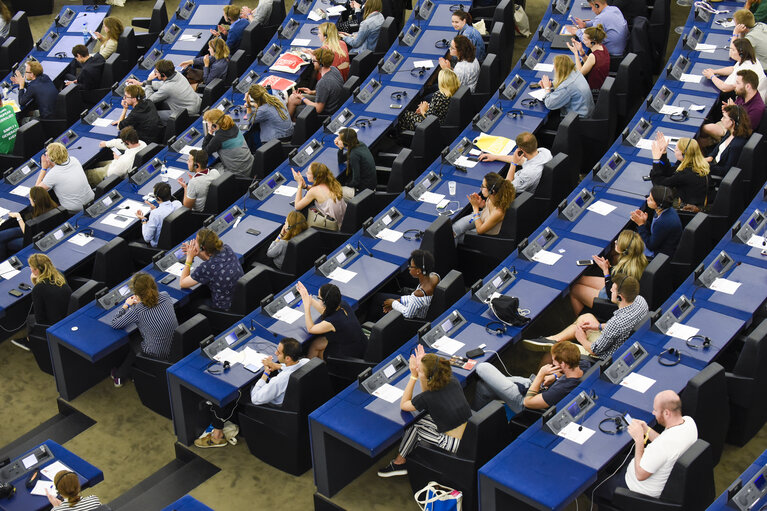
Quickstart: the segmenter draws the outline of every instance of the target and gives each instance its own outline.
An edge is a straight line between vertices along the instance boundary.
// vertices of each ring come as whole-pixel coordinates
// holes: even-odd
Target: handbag
[[[462,511],[462,492],[440,484],[436,482],[431,481],[423,488],[414,494],[414,498],[421,511]]]
[[[491,300],[489,305],[496,318],[507,325],[514,326],[523,326],[530,322],[530,318],[520,314],[519,303],[519,298],[512,296],[508,296],[502,295]]]
[[[324,214],[316,208],[312,207],[309,211],[307,222],[310,227],[325,229],[335,231],[339,230],[338,222],[334,219]]]

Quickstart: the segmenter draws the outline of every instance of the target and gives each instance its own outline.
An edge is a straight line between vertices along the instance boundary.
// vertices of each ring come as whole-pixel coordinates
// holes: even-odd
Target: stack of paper
[[[447,336],[442,336],[438,341],[434,343],[432,347],[437,349],[441,352],[451,355],[455,354],[458,350],[465,346],[465,344],[461,342],[451,338]]]
[[[344,268],[336,267],[328,276],[331,280],[338,281],[344,283],[348,283],[357,273]]]
[[[399,240],[403,235],[403,233],[392,229],[385,228],[376,235],[380,239],[391,242],[395,242]]]
[[[295,322],[298,319],[304,316],[304,313],[300,311],[286,306],[281,309],[274,314],[273,317],[278,320],[291,324]]]
[[[419,201],[422,201],[427,203],[436,204],[440,203],[445,197],[445,194],[439,194],[427,191],[419,197]]]

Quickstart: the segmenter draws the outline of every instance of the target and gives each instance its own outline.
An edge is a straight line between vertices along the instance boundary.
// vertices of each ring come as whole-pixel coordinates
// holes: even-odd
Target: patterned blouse
[[[447,114],[450,102],[450,97],[444,95],[441,91],[437,91],[433,96],[426,113],[426,117],[415,111],[405,111],[400,121],[400,126],[402,130],[414,130],[417,124],[421,122],[429,115],[433,115],[437,117],[441,126]]]
[[[237,256],[228,245],[223,245],[222,250],[208,260],[200,264],[191,274],[191,278],[201,284],[209,285],[211,293],[211,300],[214,307],[227,311],[231,307],[234,289],[237,282],[244,272]]]

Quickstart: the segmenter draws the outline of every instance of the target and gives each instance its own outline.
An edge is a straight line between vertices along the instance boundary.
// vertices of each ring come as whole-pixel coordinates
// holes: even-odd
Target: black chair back
[[[213,214],[219,214],[236,201],[241,195],[235,175],[224,170],[220,175],[210,183],[203,212]]]
[[[18,11],[13,16],[9,24],[8,37],[15,37],[20,49],[25,54],[33,48],[34,41],[30,27],[28,17],[25,11]]]
[[[679,457],[670,474],[660,498],[661,501],[678,503],[683,504],[683,509],[690,510],[702,510],[707,508],[713,501],[715,497],[715,489],[713,475],[713,465],[710,445],[705,440],[699,439],[683,454]]]
[[[722,453],[730,419],[726,377],[724,367],[715,362],[706,367],[690,380],[680,396],[682,403],[682,413],[693,418],[698,429],[698,438],[706,441],[710,444],[712,458],[714,465],[718,463]]]
[[[447,112],[440,128],[443,144],[448,145],[453,142],[462,129],[470,122],[473,110],[473,103],[471,97],[472,93],[468,87],[462,85],[453,95],[450,99]]]
[[[564,153],[568,155],[570,159],[570,168],[580,172],[582,166],[583,154],[583,146],[581,138],[581,120],[576,112],[570,112],[564,118],[559,125],[551,147],[552,154]]]
[[[678,286],[693,270],[698,265],[702,259],[713,248],[711,233],[711,224],[708,215],[704,213],[697,213],[693,218],[685,227],[683,231],[676,251],[671,261],[672,269],[672,273],[674,277],[674,287]]]
[[[730,407],[730,424],[726,442],[742,447],[760,430],[767,420],[767,373],[763,369],[767,363],[767,320],[763,320],[749,334],[744,341],[743,346],[731,372],[726,373]]]
[[[413,180],[419,175],[414,163],[414,155],[412,150],[408,148],[402,148],[399,153],[395,158],[392,165],[386,189],[387,193],[399,193],[403,191],[406,184]]]
[[[323,404],[330,395],[330,388],[326,365],[320,358],[314,358],[292,373],[286,390],[282,406],[283,410],[292,411],[307,415],[319,406]]]
[[[625,126],[634,115],[638,109],[646,95],[647,90],[642,85],[647,82],[642,77],[642,71],[640,59],[635,53],[628,53],[619,64],[615,79],[616,108],[618,120],[616,126]]]
[[[68,308],[68,314],[71,314],[75,312],[85,305],[94,300],[97,292],[107,288],[101,283],[93,280],[89,280],[71,293]]]
[[[245,273],[237,282],[234,289],[231,308],[229,312],[233,314],[245,316],[257,307],[262,299],[272,292],[272,287],[269,270],[261,265]]]
[[[235,78],[242,76],[246,69],[249,67],[253,60],[252,56],[258,53],[247,53],[241,49],[238,49],[230,58],[227,71],[226,82],[227,85],[231,84]]]
[[[163,221],[157,247],[158,249],[167,250],[174,247],[186,239],[200,228],[204,219],[202,215],[195,215],[194,212],[182,206],[168,215]]]
[[[757,191],[764,183],[767,176],[767,166],[762,164],[756,164],[756,162],[764,162],[767,155],[767,144],[764,143],[764,137],[761,133],[753,132],[742,149],[740,156],[736,164],[743,172],[741,180],[744,181],[744,192],[750,196],[754,195]],[[744,207],[745,205],[745,193],[744,195]]]
[[[392,310],[376,322],[372,327],[364,356],[364,360],[376,363],[381,361],[390,355],[403,344],[411,335],[403,315],[396,310]]]
[[[67,210],[60,206],[25,222],[24,239],[24,246],[29,245],[37,234],[42,233],[46,233],[65,222],[70,216]]]
[[[629,41],[627,51],[636,54],[640,64],[640,68],[642,71],[641,76],[645,82],[643,85],[645,90],[650,90],[652,83],[652,77],[654,68],[653,61],[654,63],[652,44],[650,38],[650,32],[649,21],[644,17],[639,16],[635,18],[634,23],[630,30]]]
[[[296,276],[301,275],[312,266],[315,260],[322,255],[322,236],[317,230],[310,228],[289,240],[286,249],[285,257],[282,267],[283,272]]]
[[[201,109],[211,106],[220,98],[223,96],[227,89],[227,84],[223,78],[216,78],[202,88],[202,98]]]
[[[285,159],[283,147],[279,139],[273,139],[262,144],[254,153],[254,159],[253,170],[251,176],[259,180],[273,172]]]
[[[565,198],[575,185],[573,178],[577,171],[573,172],[570,163],[569,155],[561,152],[554,155],[551,160],[544,165],[540,180],[534,194],[534,198],[540,213],[541,220],[547,216],[551,210]]]
[[[501,81],[500,68],[500,57],[492,53],[487,55],[481,65],[477,83],[472,96],[474,111],[479,111],[489,100],[498,89]]]
[[[113,188],[123,181],[124,178],[118,175],[106,176],[102,181],[101,181],[93,188],[94,194],[94,200],[98,199]]]
[[[411,144],[411,148],[414,156],[414,161],[416,168],[419,173],[425,169],[428,164],[435,160],[445,146],[441,137],[439,119],[435,116],[429,115],[416,126]]]
[[[712,242],[716,243],[727,230],[738,218],[743,211],[745,207],[747,191],[749,184],[744,177],[745,172],[741,169],[737,167],[731,167],[720,184],[718,190],[709,210],[709,215],[711,223],[711,230]]]
[[[305,143],[321,126],[321,122],[317,113],[314,107],[306,106],[299,113],[296,117],[291,145],[299,146]]]
[[[118,43],[116,51],[121,57],[121,61],[126,63],[127,67],[132,68],[138,60],[137,46],[135,38],[134,29],[131,27],[126,27],[121,35],[118,39]]]
[[[426,321],[433,321],[449,308],[453,304],[465,294],[465,287],[462,273],[456,270],[451,270],[440,281],[435,288],[429,308],[426,317]]]
[[[355,76],[361,78],[367,77],[376,67],[379,59],[377,57],[371,50],[362,50],[351,60],[350,67],[350,76]]]
[[[384,55],[394,43],[398,35],[399,29],[394,17],[388,16],[384,21],[379,30],[379,32],[376,47],[373,53],[376,55],[376,60],[384,56]]]
[[[165,133],[163,141],[167,141],[172,138],[182,133],[191,123],[191,119],[188,113],[187,109],[181,109],[172,113],[171,113],[166,122],[165,129]]]
[[[196,314],[186,321],[179,325],[173,334],[170,357],[170,362],[177,362],[198,348],[201,341],[211,334],[210,327],[208,320],[203,314]]]
[[[433,254],[438,255],[435,259],[435,271],[440,275],[447,276],[453,268],[457,267],[457,253],[455,245],[455,237],[453,233],[451,219],[446,216],[440,216],[426,229],[421,240],[420,249],[429,251]]]
[[[341,232],[351,234],[355,232],[361,227],[362,223],[376,213],[374,191],[365,189],[355,194],[351,200],[347,201],[347,207],[340,230]]]
[[[134,269],[129,247],[128,243],[122,237],[115,237],[100,248],[95,252],[91,277],[95,281],[103,283],[108,288],[112,288],[133,274]]]
[[[640,294],[644,297],[648,304],[650,310],[656,310],[670,295],[673,289],[672,284],[670,258],[667,254],[657,253],[649,263],[642,274],[640,281]]]
[[[654,69],[655,73],[660,73],[665,65],[666,59],[666,50],[669,38],[671,18],[670,7],[670,0],[655,0],[649,20],[649,29],[650,41],[653,53]]]

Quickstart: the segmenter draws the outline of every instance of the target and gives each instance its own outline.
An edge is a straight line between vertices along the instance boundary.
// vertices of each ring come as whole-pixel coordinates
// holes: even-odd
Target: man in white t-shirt
[[[201,213],[204,209],[210,184],[221,175],[217,170],[208,168],[208,153],[201,149],[199,150],[190,150],[188,158],[188,167],[190,179],[187,184],[182,177],[178,177],[178,182],[183,189],[184,193],[182,202],[183,206]]]
[[[674,391],[666,390],[655,395],[653,406],[653,413],[658,423],[666,429],[659,434],[643,421],[634,418],[627,429],[635,444],[635,454],[626,467],[624,476],[623,471],[605,482],[604,487],[599,489],[600,497],[611,500],[616,488],[625,487],[634,492],[656,498],[660,496],[676,461],[698,439],[698,430],[692,417],[682,415],[681,399]]]
[[[83,206],[94,199],[94,193],[89,184],[81,163],[74,157],[70,157],[66,148],[63,144],[55,142],[48,145],[45,152],[41,157],[41,167],[35,186],[40,186],[48,190],[53,190],[58,198],[60,205],[72,213],[76,213],[82,211]]]

